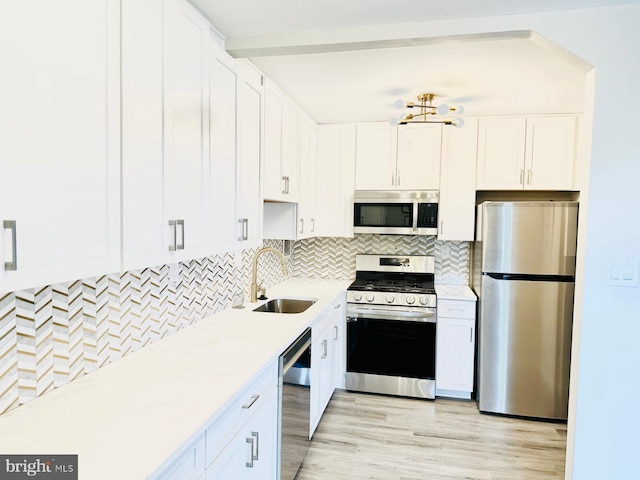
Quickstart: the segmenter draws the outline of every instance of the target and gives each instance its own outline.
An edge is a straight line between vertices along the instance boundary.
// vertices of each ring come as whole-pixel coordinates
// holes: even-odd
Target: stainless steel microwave
[[[438,235],[438,207],[439,191],[356,191],[354,195],[354,233],[394,234],[411,235]]]

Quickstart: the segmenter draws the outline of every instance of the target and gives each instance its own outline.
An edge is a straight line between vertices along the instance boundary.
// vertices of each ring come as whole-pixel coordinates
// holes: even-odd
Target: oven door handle
[[[347,314],[348,319],[368,318],[373,319],[402,321],[432,323],[436,323],[436,313],[434,309],[425,309],[425,311],[411,311],[393,310],[376,308],[348,307]]]

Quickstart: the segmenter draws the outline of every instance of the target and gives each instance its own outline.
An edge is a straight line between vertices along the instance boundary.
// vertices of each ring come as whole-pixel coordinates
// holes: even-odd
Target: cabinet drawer
[[[459,318],[467,318],[471,319],[475,318],[476,308],[476,303],[471,301],[440,300],[437,301],[437,313],[438,317]]]
[[[237,432],[249,419],[253,413],[261,407],[277,384],[277,362],[274,361],[268,368],[264,370],[239,393],[234,398],[227,406],[220,411],[216,418],[206,431],[206,445],[205,460],[208,467]]]

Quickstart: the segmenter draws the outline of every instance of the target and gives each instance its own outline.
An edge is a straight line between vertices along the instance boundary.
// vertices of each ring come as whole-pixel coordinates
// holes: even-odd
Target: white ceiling
[[[436,93],[436,103],[464,104],[466,116],[550,113],[582,113],[584,98],[584,75],[588,65],[534,33],[515,31],[512,36],[473,36],[459,40],[444,39],[406,46],[340,51],[251,57],[256,66],[277,84],[319,123],[367,121],[387,121],[401,113],[393,108],[395,99],[414,100],[419,93]],[[260,45],[262,35],[266,40],[283,33],[304,33],[348,28],[434,20],[536,12],[640,2],[640,0],[493,0],[480,2],[473,0],[326,0],[313,2],[309,0],[235,0],[228,2],[213,0],[190,0],[226,37],[237,41],[249,36],[253,44]]]

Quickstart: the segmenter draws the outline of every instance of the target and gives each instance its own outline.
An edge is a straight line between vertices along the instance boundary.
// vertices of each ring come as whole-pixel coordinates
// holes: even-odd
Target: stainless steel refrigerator
[[[478,208],[478,227],[474,249],[474,263],[473,286],[479,298],[478,335],[478,402],[480,411],[511,415],[550,419],[567,419],[573,305],[578,202],[484,202]]]

